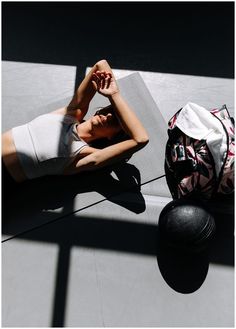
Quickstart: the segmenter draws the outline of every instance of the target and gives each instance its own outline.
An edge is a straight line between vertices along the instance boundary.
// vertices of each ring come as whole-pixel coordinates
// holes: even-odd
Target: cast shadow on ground
[[[27,226],[31,229],[47,222],[53,221],[105,200],[108,200],[125,208],[137,214],[143,212],[146,208],[145,201],[140,191],[141,181],[140,172],[134,165],[123,162],[108,168],[102,169],[97,172],[90,172],[82,175],[64,176],[50,176],[26,182],[20,185],[18,191],[12,191],[11,199],[4,200],[2,218],[2,230],[3,234],[16,235],[27,230]],[[96,192],[99,194],[89,200],[82,195],[88,192]],[[81,202],[81,208],[75,209],[74,200],[83,197]],[[118,196],[125,192],[129,194],[127,199]]]
[[[226,200],[217,200],[217,205],[213,202],[210,206],[211,212],[215,220],[216,230],[212,239],[206,247],[205,249],[197,252],[188,252],[172,247],[165,242],[160,233],[159,229],[157,229],[157,262],[163,278],[172,289],[178,293],[187,294],[193,293],[201,287],[207,276],[210,262],[227,265],[234,266],[234,195]]]
[[[56,272],[54,298],[51,323],[51,327],[63,327],[65,324],[65,313],[67,302],[68,289],[70,270],[70,265],[71,249],[76,246],[88,248],[92,250],[103,250],[151,256],[157,257],[160,272],[167,284],[175,291],[186,294],[195,292],[203,284],[208,272],[209,262],[216,262],[228,266],[233,266],[234,259],[233,252],[233,237],[232,224],[233,218],[223,218],[223,220],[228,220],[226,224],[222,224],[222,218],[219,218],[219,227],[209,253],[204,253],[196,255],[195,259],[187,258],[180,254],[173,258],[173,254],[160,243],[158,232],[158,224],[148,224],[141,222],[133,222],[119,218],[103,219],[99,215],[88,216],[78,212],[65,217],[58,221],[56,226],[51,224],[42,226],[17,237],[24,240],[45,243],[52,243],[58,246],[59,251]],[[223,249],[219,254],[219,248]]]
[[[208,250],[203,251],[198,253],[190,253],[177,250],[167,245],[160,236],[157,242],[157,260],[159,268],[163,278],[170,287],[175,291],[183,294],[187,294],[192,293],[199,289],[202,285],[206,278],[208,272],[209,264],[209,255]]]
[[[130,240],[130,233],[140,238],[142,233],[145,229],[145,224],[133,225],[133,223],[122,221],[103,220],[95,213],[90,218],[80,215],[79,210],[85,209],[104,201],[108,200],[137,214],[143,212],[146,208],[145,201],[140,191],[141,183],[140,171],[132,164],[122,161],[116,165],[95,172],[79,175],[56,177],[46,177],[30,181],[21,185],[3,205],[2,233],[27,240],[54,243],[58,245],[59,249],[55,283],[54,300],[51,324],[52,327],[63,327],[64,323],[69,272],[70,254],[72,246],[86,246],[90,248],[129,251],[137,253],[149,253],[155,251],[153,247]],[[94,199],[86,199],[86,205],[80,209],[76,209],[75,198],[79,198],[84,193],[94,191],[98,193]],[[149,227],[149,231],[154,232],[153,227]],[[52,224],[57,221],[57,226]],[[122,235],[122,242],[119,240]],[[151,239],[150,243],[156,240]]]
[[[135,213],[142,213],[145,209],[145,203],[140,190],[140,174],[136,167],[126,163],[122,163],[112,168],[118,179],[111,176],[111,168],[95,173],[91,173],[86,177],[75,176],[43,179],[28,185],[22,193],[18,195],[20,199],[16,200],[23,217],[25,207],[28,212],[30,204],[37,215],[33,217],[28,215],[31,222],[36,220],[37,227],[37,216],[47,216],[47,221],[42,225],[17,236],[17,238],[32,241],[51,243],[58,245],[59,250],[56,273],[54,299],[51,322],[51,327],[63,327],[65,323],[65,309],[66,311],[70,266],[71,249],[75,246],[93,248],[97,250],[111,250],[119,252],[157,256],[159,268],[164,279],[169,286],[177,292],[188,293],[196,291],[203,283],[207,275],[209,263],[212,261],[233,267],[234,258],[233,253],[233,247],[232,215],[228,218],[219,218],[219,227],[211,253],[198,258],[196,263],[192,263],[192,267],[183,262],[183,258],[176,258],[171,263],[169,251],[160,247],[158,233],[158,225],[124,220],[119,218],[103,219],[97,214],[89,216],[79,212],[73,212],[74,198],[79,193],[91,191],[97,191],[106,199],[119,204]],[[8,225],[3,223],[3,233],[8,234],[18,233],[21,223],[18,216],[15,220]],[[118,198],[119,193],[123,193],[128,190],[132,196],[131,201]],[[55,218],[55,211],[49,211],[64,206],[61,218]],[[17,215],[18,210],[12,207],[11,211]],[[58,225],[51,225],[56,220]],[[181,273],[185,274],[181,277]],[[223,250],[219,251],[224,246]]]

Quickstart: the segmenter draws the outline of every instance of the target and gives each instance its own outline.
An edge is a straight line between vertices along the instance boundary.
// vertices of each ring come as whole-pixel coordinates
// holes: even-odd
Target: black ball
[[[215,221],[212,215],[200,204],[194,201],[182,199],[178,200],[175,200],[166,205],[161,212],[159,219],[159,231],[163,240],[170,246],[187,251],[202,251],[207,247],[215,232]]]

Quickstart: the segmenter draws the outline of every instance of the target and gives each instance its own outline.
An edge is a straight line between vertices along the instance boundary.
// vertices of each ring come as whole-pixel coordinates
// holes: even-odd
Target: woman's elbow
[[[105,60],[104,58],[100,60],[96,63],[99,64],[107,64],[108,63],[106,59]]]
[[[94,158],[93,154],[90,155],[85,157],[79,160],[76,165],[76,169],[77,173],[94,170],[96,167],[96,162],[97,162],[96,158]]]
[[[109,65],[106,59],[102,59],[100,60],[95,64],[98,70],[101,70],[105,67]]]
[[[149,138],[148,135],[145,135],[141,136],[138,138],[136,140],[138,146],[142,147],[146,146],[149,142]]]

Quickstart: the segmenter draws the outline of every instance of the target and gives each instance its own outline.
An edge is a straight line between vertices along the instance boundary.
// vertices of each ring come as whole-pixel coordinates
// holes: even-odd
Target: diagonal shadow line
[[[54,296],[54,303],[52,315],[52,327],[63,327],[65,320],[67,293],[68,289],[70,266],[70,251],[73,246],[77,246],[91,248],[98,250],[105,250],[143,255],[157,257],[157,251],[156,245],[157,239],[157,224],[133,222],[125,220],[115,219],[104,219],[85,216],[76,216],[73,214],[66,216],[57,224],[56,231],[54,225],[44,225],[40,228],[31,230],[29,236],[25,234],[18,237],[23,239],[56,244],[59,246],[59,252],[56,273]],[[228,219],[222,223],[222,218],[219,218],[219,224],[224,226],[218,228],[219,233],[214,245],[213,251],[211,255],[210,261],[227,265],[233,266],[234,262],[233,247],[233,232],[232,227],[226,228],[231,223]],[[222,231],[226,231],[226,237],[223,232],[223,242],[222,240]],[[70,208],[73,204],[73,199],[69,206]]]
[[[70,252],[72,247],[76,246],[88,248],[94,248],[97,250],[106,250],[125,253],[130,253],[148,256],[157,257],[157,224],[148,224],[115,219],[110,220],[108,219],[95,218],[86,216],[81,217],[74,214],[60,222],[56,230],[51,224],[46,228],[42,228],[31,232],[29,236],[21,236],[21,238],[36,241],[59,244],[59,252],[56,273],[54,296],[54,306],[52,314],[52,327],[63,327],[65,320],[67,294],[69,281],[70,263]],[[215,263],[219,263],[230,266],[234,266],[233,238],[232,229],[229,227],[226,235],[222,234],[221,226],[219,227],[218,234],[213,245],[209,261]],[[220,218],[218,223],[222,225],[222,218]],[[225,220],[223,229],[226,230]],[[229,226],[228,217],[227,220]]]
[[[158,224],[158,211],[155,223],[147,223],[116,218],[109,219],[109,215],[106,219],[100,218],[99,213],[96,218],[94,215],[83,214],[79,216],[74,214],[66,218],[58,223],[56,228],[52,225],[42,227],[37,230],[33,230],[28,234],[22,235],[18,238],[25,240],[34,241],[64,245],[93,248],[100,250],[112,250],[116,252],[120,252],[150,256],[156,256],[156,232]],[[232,266],[234,262],[233,255],[233,242],[234,238],[233,234],[234,218],[233,213],[232,215],[221,217],[215,217],[217,230],[211,262]]]
[[[86,218],[87,224],[85,227],[88,233],[90,225],[100,225],[105,226],[110,234],[114,227],[114,223],[119,229],[121,234],[125,229],[126,232],[139,231],[138,236],[142,237],[144,232],[148,233],[149,239],[145,241],[150,241],[144,246],[139,243],[140,239],[135,240],[134,246],[131,247],[131,244],[129,240],[119,242],[109,238],[105,241],[102,239],[97,238],[93,236],[89,239],[80,241],[79,245],[93,247],[103,249],[111,249],[126,252],[132,252],[151,255],[156,255],[155,237],[156,225],[133,223],[118,221],[114,221],[110,223],[106,221],[97,220],[96,223]],[[54,303],[52,322],[52,327],[64,327],[66,304],[66,298],[69,274],[70,254],[71,246],[78,244],[75,240],[72,239],[69,244],[66,240],[61,240],[60,235],[56,242],[60,245],[57,267],[57,275],[55,284]],[[3,240],[2,243],[10,240],[16,237],[21,237],[27,233],[33,232],[34,240],[37,240],[38,233],[40,237],[39,240],[43,240],[38,229],[63,219],[69,216],[75,219],[74,215],[80,211],[107,200],[107,198],[105,198],[93,204],[67,214],[49,222],[38,226],[7,239]],[[140,185],[142,186],[165,176],[165,175],[153,179]],[[73,209],[73,200],[69,207],[69,208]],[[51,243],[52,242],[51,237],[47,236]]]
[[[46,223],[41,224],[33,228],[19,233],[5,239],[0,242],[3,243],[4,243],[11,240],[15,238],[17,238],[23,235],[31,232],[45,226],[52,224],[65,218],[72,215],[84,210],[108,200],[108,198],[103,198],[105,199],[100,200],[82,208],[69,212],[68,212],[64,215],[58,217]],[[140,186],[143,186],[161,178],[165,177],[165,175],[163,175],[158,177],[157,177],[146,182],[140,184]],[[124,194],[126,192],[132,191],[133,187],[130,189],[125,189],[123,190]],[[119,194],[114,194],[110,196],[109,199],[111,198],[111,199],[118,195]],[[73,209],[73,206],[71,206],[71,209]]]
[[[65,310],[67,287],[68,283],[69,269],[70,254],[71,242],[69,243],[64,240],[60,238],[57,242],[60,246],[58,259],[57,270],[57,275],[55,284],[54,303],[52,321],[52,327],[59,327],[64,325]],[[2,243],[6,242],[16,237],[21,237],[28,233],[37,234],[39,229],[45,226],[64,219],[70,215],[74,218],[76,213],[106,200],[109,198],[104,198],[104,199],[90,205],[77,210],[73,212],[74,206],[74,199],[63,208],[64,213],[66,209],[67,214],[62,216],[47,223],[37,226],[30,230],[25,231],[15,235],[2,241]],[[139,184],[139,186],[147,184],[160,178],[166,176],[162,174],[162,176],[152,179],[142,184]],[[117,193],[110,195],[110,199],[111,198],[118,194]],[[129,191],[129,189],[123,189],[123,193]],[[90,240],[84,243],[92,243]],[[59,140],[58,149],[60,146],[60,142]],[[41,235],[41,242],[43,239]],[[96,241],[96,239],[92,242]],[[78,69],[77,74],[78,76]]]
[[[59,223],[56,228],[51,225],[37,230],[33,230],[29,235],[21,236],[20,238],[28,240],[57,244],[60,248],[59,251],[55,284],[54,305],[52,316],[52,327],[60,327],[64,326],[66,307],[66,303],[69,279],[70,263],[70,251],[73,246],[89,248],[94,248],[97,250],[107,250],[116,252],[137,254],[147,256],[157,257],[157,224],[133,222],[119,219],[104,219],[85,216],[76,216],[74,214]],[[233,266],[234,262],[232,227],[225,228],[230,224],[229,218],[222,224],[222,218],[218,218],[219,227],[218,234],[212,248],[212,252],[210,256],[210,262]],[[226,226],[225,222],[229,223]]]

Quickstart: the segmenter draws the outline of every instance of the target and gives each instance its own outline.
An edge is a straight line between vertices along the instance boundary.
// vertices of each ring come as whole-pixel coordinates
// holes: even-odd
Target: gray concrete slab
[[[147,72],[141,71],[140,74],[164,118],[166,122],[171,118],[173,114],[188,102],[194,102],[208,109],[209,110],[215,107],[219,107],[224,104],[226,104],[231,115],[234,116],[235,110],[235,100],[234,95],[235,85],[233,79],[197,76],[154,72]],[[129,70],[122,70],[117,68],[113,70],[117,78],[122,78],[136,71]]]
[[[46,327],[50,326],[53,309],[53,302],[57,260],[58,252],[58,246],[55,244],[44,243],[35,241],[28,242],[16,239],[2,245],[2,318],[2,327]]]
[[[2,311],[3,326],[18,327],[45,326],[88,327],[232,327],[234,323],[234,268],[229,264],[211,263],[200,277],[198,288],[193,293],[185,294],[175,291],[162,273],[156,251],[158,238],[156,231],[159,213],[169,199],[155,196],[155,200],[144,197],[146,202],[146,209],[143,213],[137,214],[108,200],[49,225],[44,226],[3,244],[3,257],[2,261],[3,273],[2,281],[4,301]],[[194,284],[195,276],[188,275],[189,284]],[[205,266],[198,262],[197,267]],[[184,267],[184,271],[188,271],[188,267]]]
[[[2,130],[3,132],[15,126],[23,124],[33,119],[37,116],[54,110],[57,108],[65,105],[65,100],[69,99],[73,94],[75,85],[76,71],[76,67],[70,66],[28,63],[23,63],[7,61],[2,61]]]
[[[146,147],[142,151],[135,154],[126,164],[115,166],[109,172],[104,169],[103,174],[90,173],[82,177],[46,178],[28,182],[22,187],[19,194],[17,195],[14,208],[8,207],[4,215],[3,233],[6,237],[15,235],[53,220],[59,217],[64,216],[78,210],[110,197],[111,195],[118,194],[132,186],[143,184],[143,193],[150,193],[150,188],[146,183],[164,175],[164,151],[167,138],[166,127],[165,122],[143,81],[138,73],[133,73],[127,77],[120,79],[118,83],[122,93],[127,101],[141,119],[148,132],[149,136],[154,136]],[[21,111],[25,111],[29,114],[30,108],[24,108],[24,101],[22,105],[17,97],[19,112],[10,111],[9,103],[3,103],[6,107],[5,111],[9,110],[8,123],[13,126],[19,124]],[[97,93],[92,102],[87,117],[95,112],[98,107],[106,105],[106,99]],[[29,67],[27,79],[24,83],[25,94],[30,104],[32,96],[35,102],[36,96],[31,95],[26,87],[32,85],[34,80],[34,74],[29,79],[30,71]],[[52,65],[47,72],[47,66],[42,68],[46,73],[41,82],[44,86],[48,83],[46,90],[50,90],[51,80],[48,76],[54,76]],[[50,100],[55,104],[59,91],[50,95]],[[22,74],[21,79],[25,74],[26,64],[18,69],[18,76],[22,68]],[[39,96],[40,114],[42,110],[41,90]],[[157,195],[160,189],[155,192],[155,185],[152,185],[152,194]],[[45,104],[43,111],[46,111],[53,104]],[[5,69],[10,77],[10,70],[7,69],[9,63],[5,63]],[[12,76],[12,86],[11,90],[14,90],[14,80]],[[69,70],[68,76],[74,72]],[[164,192],[170,194],[165,187]],[[62,74],[66,70],[63,66]],[[14,67],[11,74],[14,76]],[[64,98],[64,106],[67,101]],[[33,108],[34,113],[38,110]],[[20,93],[23,94],[23,88]],[[57,66],[55,69],[57,74]]]
[[[90,176],[89,188],[81,182],[79,193],[76,179],[65,181],[52,180],[49,188],[48,182],[43,180],[39,184],[40,188],[38,195],[33,186],[28,187],[31,194],[30,202],[24,202],[25,194],[18,201],[21,206],[3,227],[4,238],[11,238],[2,244],[2,327],[47,327],[52,326],[81,327],[234,327],[234,255],[233,218],[232,211],[220,213],[217,219],[217,233],[208,257],[202,257],[187,265],[181,259],[177,264],[178,268],[173,282],[173,267],[168,254],[158,246],[157,225],[160,212],[171,199],[165,181],[162,164],[163,158],[158,153],[164,142],[166,132],[164,128],[167,115],[172,114],[173,99],[179,99],[181,105],[187,97],[185,88],[189,84],[188,94],[192,93],[190,83],[176,87],[177,81],[172,83],[169,90],[163,89],[163,94],[159,96],[156,86],[161,84],[154,74],[140,72],[141,77],[146,76],[145,84],[137,73],[120,81],[125,94],[127,85],[130,105],[135,107],[142,115],[153,139],[146,149],[134,156],[124,168],[101,173],[100,178],[94,183],[95,176]],[[60,83],[48,99],[39,96],[39,109],[35,107],[34,112],[45,113],[56,104],[62,105],[72,92],[73,85],[72,80],[64,98],[58,97],[60,89],[64,88]],[[26,97],[5,101],[3,109],[10,109],[6,127],[21,120],[20,115],[11,104],[23,104],[30,114],[30,108],[25,105],[26,100],[33,96],[36,107],[37,90],[30,96],[23,87],[21,91]],[[60,76],[60,66],[50,66],[48,75],[47,66],[43,68],[43,81],[52,83],[51,76]],[[149,81],[149,89],[153,98],[161,96],[163,100],[161,111],[165,120],[158,111],[145,85]],[[202,91],[201,98],[206,103],[218,95],[210,89]],[[180,293],[179,282],[182,277],[186,278],[181,284],[192,288],[191,293]],[[74,68],[62,67],[62,73],[71,78],[75,72]],[[221,87],[226,90],[233,82],[220,79]],[[12,63],[12,83],[14,87],[14,69],[18,68],[17,63]],[[111,193],[107,194],[103,179],[108,180]],[[141,88],[145,92],[137,95],[138,102],[133,100],[134,94]],[[91,109],[100,104],[101,99],[98,95]],[[141,173],[141,190],[139,191],[135,183],[140,180]],[[202,77],[197,77],[195,87],[202,81]],[[147,109],[145,105],[147,98],[152,100]],[[167,82],[170,77],[163,75],[163,81]],[[133,190],[127,190],[127,185],[135,186]],[[25,74],[17,73],[20,81]],[[21,73],[26,69],[27,64],[23,64]],[[26,86],[34,80],[29,77]],[[121,71],[123,76],[132,73]],[[229,93],[227,97],[227,101],[233,98]],[[60,193],[62,185],[66,192]],[[9,82],[9,97],[12,89]],[[209,80],[208,87],[213,83]],[[160,124],[160,130],[155,128]]]

